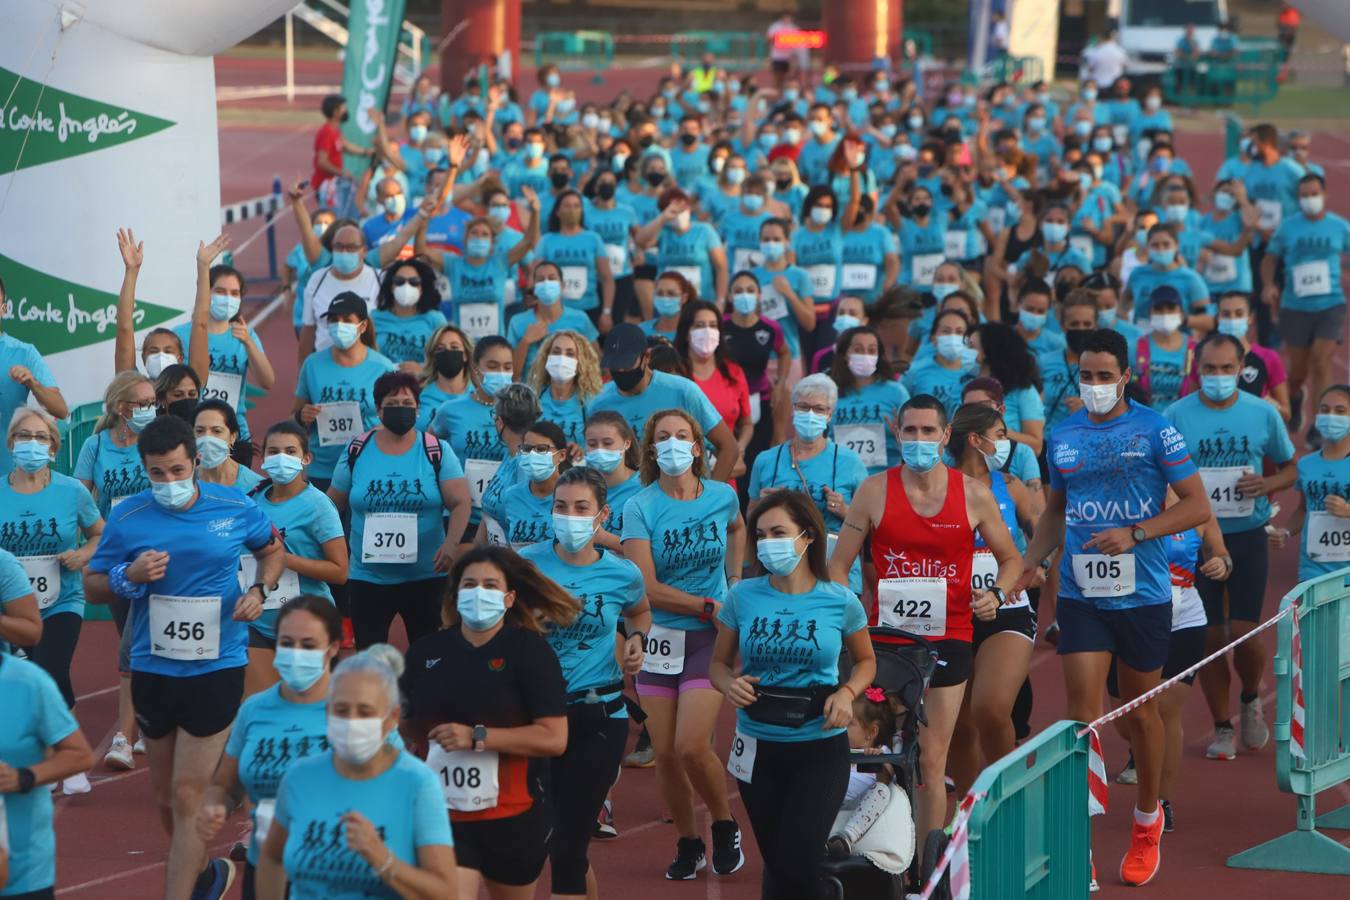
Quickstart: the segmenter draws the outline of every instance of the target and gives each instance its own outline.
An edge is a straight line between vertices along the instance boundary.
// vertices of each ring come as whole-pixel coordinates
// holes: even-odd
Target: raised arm
[[[230,244],[230,238],[222,232],[209,244],[200,241],[196,254],[196,266],[197,272],[196,293],[191,321],[187,363],[204,383],[207,379],[210,367],[208,324],[210,320],[210,279],[209,272],[212,260]]]
[[[143,262],[143,242],[137,242],[131,228],[117,230],[118,247],[124,263],[124,275],[117,302],[114,360],[115,373],[136,369],[135,323],[135,293],[139,271]]]
[[[521,185],[521,194],[527,202],[531,215],[523,238],[507,252],[507,261],[509,266],[516,266],[534,249],[540,238],[540,216],[541,207],[539,199],[533,189],[527,185]]]
[[[287,192],[298,228],[300,240],[306,259],[311,266],[318,262],[324,249],[318,236],[314,234],[311,217],[303,199],[308,192],[308,182],[300,181]]]

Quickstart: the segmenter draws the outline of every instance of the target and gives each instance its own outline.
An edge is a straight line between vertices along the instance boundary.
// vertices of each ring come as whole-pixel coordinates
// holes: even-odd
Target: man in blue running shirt
[[[1046,447],[1050,484],[1047,506],[1026,553],[1018,590],[1027,588],[1039,564],[1063,546],[1057,616],[1060,633],[1058,646],[1067,685],[1068,718],[1090,723],[1102,714],[1101,696],[1111,658],[1115,655],[1122,697],[1128,701],[1157,686],[1168,651],[1172,615],[1170,572],[1163,538],[1203,524],[1211,516],[1203,485],[1181,434],[1154,410],[1126,399],[1124,389],[1130,380],[1129,349],[1120,333],[1095,329],[1083,343],[1079,357],[1079,392],[1084,406],[1052,431]],[[1126,884],[1143,885],[1158,871],[1163,822],[1157,801],[1164,747],[1163,727],[1156,700],[1140,706],[1125,718],[1139,778],[1131,845],[1121,864],[1121,878]],[[1181,501],[1164,510],[1168,486]]]

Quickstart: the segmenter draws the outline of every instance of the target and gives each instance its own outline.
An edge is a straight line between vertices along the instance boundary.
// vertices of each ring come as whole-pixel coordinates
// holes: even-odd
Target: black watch
[[[1129,530],[1132,538],[1136,544],[1141,544],[1147,540],[1148,538],[1146,531],[1141,525],[1135,525]]]
[[[35,787],[36,781],[36,776],[32,769],[27,767],[20,767],[15,770],[18,778],[18,793],[26,793],[30,791]]]
[[[257,581],[250,586],[250,590],[256,587],[265,600],[268,594],[276,590],[279,585],[275,584],[269,586],[265,583],[261,581]]]
[[[989,593],[993,594],[997,599],[1000,607],[1006,604],[1007,600],[1005,592],[997,585],[993,585],[989,590]]]
[[[487,737],[487,726],[479,724],[474,726],[471,734],[473,745],[473,749],[480,752],[484,750]]]

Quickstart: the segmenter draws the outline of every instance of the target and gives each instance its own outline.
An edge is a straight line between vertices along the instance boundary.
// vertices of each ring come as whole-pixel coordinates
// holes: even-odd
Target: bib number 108
[[[457,767],[441,767],[440,772],[445,787],[476,789],[482,787],[482,774],[478,767]]]

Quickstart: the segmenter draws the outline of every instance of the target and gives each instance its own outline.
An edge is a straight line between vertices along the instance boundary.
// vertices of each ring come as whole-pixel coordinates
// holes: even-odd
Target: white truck
[[[1158,78],[1165,70],[1177,44],[1188,26],[1195,25],[1195,36],[1201,48],[1208,48],[1218,30],[1219,23],[1228,20],[1227,0],[1118,0],[1118,39],[1121,46],[1130,56],[1125,73],[1136,82]]]

